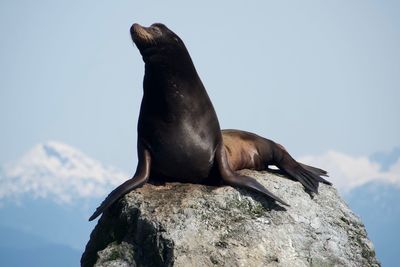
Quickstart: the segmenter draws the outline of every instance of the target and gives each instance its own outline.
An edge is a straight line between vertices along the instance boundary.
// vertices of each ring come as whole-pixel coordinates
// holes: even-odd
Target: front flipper
[[[232,170],[229,166],[224,146],[220,144],[216,151],[216,158],[218,166],[219,171],[223,181],[229,185],[233,186],[237,186],[255,191],[260,193],[284,205],[289,206],[286,202],[281,199],[270,192],[265,188],[257,181],[253,178],[247,176],[239,175],[232,171]]]
[[[89,219],[90,222],[95,219],[115,202],[120,198],[132,190],[141,186],[146,183],[149,177],[150,173],[151,159],[150,152],[146,149],[140,143],[138,146],[138,165],[134,176],[119,186],[111,192],[96,210],[93,214]]]

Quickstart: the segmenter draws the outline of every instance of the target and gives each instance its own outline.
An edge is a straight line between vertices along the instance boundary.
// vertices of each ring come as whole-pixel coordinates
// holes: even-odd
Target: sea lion
[[[263,163],[274,163],[294,178],[298,180],[309,190],[316,193],[318,189],[318,182],[322,181],[319,175],[323,175],[327,172],[315,172],[301,166],[277,146],[267,142],[262,142],[252,134],[238,131],[227,131],[221,132],[217,116],[209,97],[199,77],[189,54],[182,40],[163,24],[156,23],[147,28],[137,24],[133,24],[130,30],[133,41],[141,53],[145,66],[145,72],[143,86],[143,94],[137,128],[138,132],[137,148],[138,156],[138,165],[134,176],[112,191],[96,210],[89,220],[93,220],[125,194],[134,189],[141,186],[150,179],[216,185],[224,184],[246,188],[260,193],[284,205],[288,204],[270,192],[253,178],[235,173],[235,170],[245,167],[260,169]]]
[[[231,129],[222,130],[222,134],[224,146],[227,152],[228,162],[231,169],[235,171],[243,169],[262,170],[270,170],[268,167],[272,165],[278,167],[281,172],[293,179],[301,182],[305,188],[312,192],[315,192],[314,188],[318,188],[318,181],[330,185],[332,184],[320,176],[328,176],[327,171],[298,162],[291,157],[291,156],[283,146],[273,141],[252,133],[244,131]],[[308,179],[311,175],[312,179]]]

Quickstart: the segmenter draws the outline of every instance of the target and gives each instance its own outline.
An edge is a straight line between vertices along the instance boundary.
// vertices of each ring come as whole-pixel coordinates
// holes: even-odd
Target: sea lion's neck
[[[203,85],[200,79],[194,66],[190,60],[190,64],[183,64],[164,65],[160,64],[154,65],[150,64],[146,64],[145,67],[144,83],[143,86],[145,94],[149,93],[152,94],[163,95],[165,94],[170,95],[175,93],[178,91],[182,94],[189,94],[194,91],[201,90],[205,90]]]
[[[204,109],[204,106],[212,107],[210,100],[204,87],[194,67],[190,66],[183,66],[187,68],[164,68],[158,67],[153,69],[151,65],[146,65],[143,86],[142,110],[157,116],[163,117],[166,116],[168,121],[173,120],[170,118],[180,118],[183,116],[190,116],[198,111]],[[181,110],[191,110],[191,112],[182,113]]]

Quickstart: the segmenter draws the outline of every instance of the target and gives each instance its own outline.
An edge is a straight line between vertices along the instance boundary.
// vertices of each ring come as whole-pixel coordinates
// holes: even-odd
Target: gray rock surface
[[[320,193],[311,198],[299,183],[271,173],[245,170],[241,172],[254,177],[272,192],[288,202],[292,206],[284,208],[264,197],[250,191],[228,187],[214,187],[199,185],[173,183],[157,186],[149,184],[128,194],[108,212],[104,214],[93,231],[82,258],[82,266],[238,266],[379,266],[372,243],[368,238],[363,224],[357,216],[352,213],[333,187],[320,184]]]

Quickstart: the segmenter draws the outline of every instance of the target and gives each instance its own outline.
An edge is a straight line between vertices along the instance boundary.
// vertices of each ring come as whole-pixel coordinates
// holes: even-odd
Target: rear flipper
[[[98,217],[102,213],[120,198],[129,192],[143,185],[148,180],[150,173],[150,168],[151,160],[150,153],[148,150],[138,147],[138,154],[139,160],[137,169],[134,177],[128,180],[119,186],[111,192],[96,210],[93,214],[88,220],[91,221]]]
[[[318,187],[320,182],[331,185],[331,183],[320,176],[328,176],[326,171],[318,168],[299,163],[291,157],[289,153],[280,145],[276,145],[274,148],[274,156],[273,160],[275,165],[284,172],[292,178],[299,181],[306,189],[312,192],[318,193]]]
[[[246,176],[239,175],[233,172],[229,166],[224,146],[223,145],[219,145],[216,152],[216,158],[218,165],[219,171],[223,181],[229,185],[233,186],[237,186],[252,190],[260,193],[284,205],[289,206],[285,201],[276,196],[265,188],[257,181],[253,178]]]
[[[321,177],[320,176],[329,176],[327,172],[328,171],[322,170],[322,169],[311,166],[298,162],[304,169],[315,174],[315,175],[319,176],[320,181],[321,182],[330,185],[332,185],[332,183]]]

